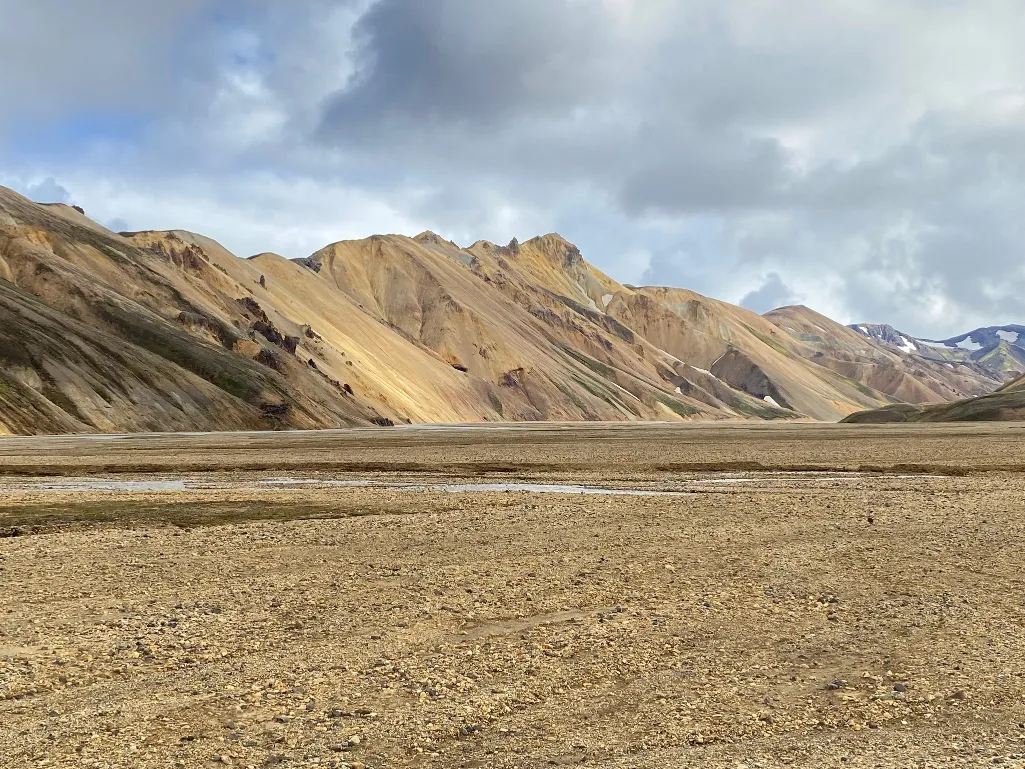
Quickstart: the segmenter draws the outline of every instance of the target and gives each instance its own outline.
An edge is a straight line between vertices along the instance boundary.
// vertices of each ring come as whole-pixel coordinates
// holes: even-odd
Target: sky
[[[90,0],[0,0],[0,183],[42,202],[71,202],[113,230],[187,229],[211,236],[242,257],[270,250],[296,259],[340,239],[428,230],[465,245],[482,238],[500,243],[555,231],[579,246],[585,258],[623,283],[681,286],[760,311],[801,302],[842,322],[886,322],[918,337],[945,338],[984,325],[1025,322],[1025,5],[1019,0],[295,0]]]

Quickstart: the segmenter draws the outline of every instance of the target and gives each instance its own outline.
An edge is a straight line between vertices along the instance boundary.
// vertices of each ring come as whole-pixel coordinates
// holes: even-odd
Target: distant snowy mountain
[[[1025,326],[1015,325],[995,326],[977,329],[962,335],[933,343],[967,350],[978,351],[997,347],[1002,341],[1025,352]]]
[[[849,326],[864,336],[877,342],[888,345],[909,354],[923,351],[926,346],[923,341],[902,333],[889,325],[883,324],[856,324]]]
[[[862,323],[849,326],[863,336],[909,354],[917,354],[926,359],[957,364],[975,364],[1004,375],[1025,373],[1025,326],[1017,325],[994,326],[976,329],[945,340],[930,340],[917,338],[899,331],[888,325]]]

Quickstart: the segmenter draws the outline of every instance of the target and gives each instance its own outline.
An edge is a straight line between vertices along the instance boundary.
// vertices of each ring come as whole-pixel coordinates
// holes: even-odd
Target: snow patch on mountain
[[[902,350],[904,352],[909,354],[914,353],[918,350],[914,343],[905,336],[899,334],[899,337],[903,343],[902,345],[897,345],[898,349]]]
[[[958,341],[952,345],[964,350],[975,351],[982,349],[983,345],[976,342],[972,341],[970,337],[966,337],[965,339]]]

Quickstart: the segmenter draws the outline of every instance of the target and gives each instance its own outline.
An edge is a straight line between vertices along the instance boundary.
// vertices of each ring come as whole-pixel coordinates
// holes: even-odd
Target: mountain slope
[[[625,326],[583,302],[589,299],[579,288],[565,257],[575,249],[557,236],[545,236],[505,250],[482,242],[465,251],[426,232],[414,239],[401,236],[377,236],[364,240],[335,243],[301,262],[369,314],[460,373],[484,384],[499,416],[510,419],[660,419],[699,416],[707,418],[744,415],[702,388],[688,396],[672,368],[670,357],[654,350]],[[752,397],[731,393],[731,400],[757,408]]]
[[[0,262],[6,278],[2,283],[6,342],[0,352],[0,378],[17,402],[6,402],[0,423],[9,432],[68,430],[114,431],[127,430],[313,427],[368,422],[376,412],[338,398],[327,386],[319,385],[276,344],[254,333],[241,322],[245,312],[228,293],[211,300],[208,283],[217,279],[216,271],[200,258],[176,266],[161,252],[139,249],[131,240],[107,231],[66,206],[38,206],[8,190],[0,189]]]
[[[876,337],[853,327],[846,327],[806,307],[794,306],[770,311],[765,317],[804,343],[811,352],[810,360],[861,386],[883,393],[898,401],[918,404],[941,403],[991,392],[1005,382],[1006,378],[997,372],[972,362],[954,363],[929,357],[921,353],[913,340],[886,326],[874,326]]]
[[[870,324],[856,324],[849,327],[868,339],[901,351],[920,355],[926,359],[986,371],[1003,379],[1012,379],[1025,372],[1025,326],[1011,325],[979,328],[961,335],[938,341],[921,339],[900,332],[888,325]]]
[[[682,361],[708,371],[730,386],[753,394],[760,398],[817,419],[834,420],[864,404],[886,402],[883,394],[863,391],[852,384],[819,370],[800,353],[801,343],[753,312],[682,289],[648,287],[617,295],[609,305],[609,312]]]
[[[863,424],[915,422],[1001,421],[1025,421],[1025,376],[1016,379],[992,393],[974,398],[939,405],[921,406],[903,404],[855,413],[842,420],[847,423]]]
[[[460,422],[514,420],[838,419],[851,413],[901,402],[929,405],[993,390],[1003,379],[980,361],[931,360],[845,328],[805,308],[782,308],[764,316],[682,289],[624,286],[585,261],[577,248],[555,233],[500,246],[482,240],[465,249],[428,232],[413,238],[393,234],[335,243],[304,259],[289,260],[269,252],[242,260],[209,238],[183,231],[112,233],[66,205],[41,206],[0,187],[0,432],[263,429],[308,428],[395,422]]]

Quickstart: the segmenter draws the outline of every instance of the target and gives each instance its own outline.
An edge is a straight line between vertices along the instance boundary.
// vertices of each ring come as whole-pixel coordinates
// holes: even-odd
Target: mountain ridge
[[[974,363],[1014,378],[1025,372],[1025,326],[1013,324],[977,328],[965,333],[942,340],[919,338],[903,333],[886,324],[853,324],[848,327],[866,337],[907,352],[916,352],[927,359],[956,364]]]
[[[0,187],[0,313],[19,334],[0,335],[0,432],[312,428],[368,424],[538,420],[839,419],[859,411],[898,403],[933,404],[990,392],[1010,378],[974,362],[954,369],[869,339],[805,308],[782,308],[763,315],[683,289],[623,285],[586,261],[577,246],[555,232],[500,246],[481,239],[465,249],[427,230],[414,237],[392,234],[333,243],[300,260],[266,252],[240,259],[212,238],[182,230],[113,233],[67,205],[42,206]],[[120,378],[133,383],[125,395],[113,395]],[[29,316],[41,318],[35,326],[16,320]]]

